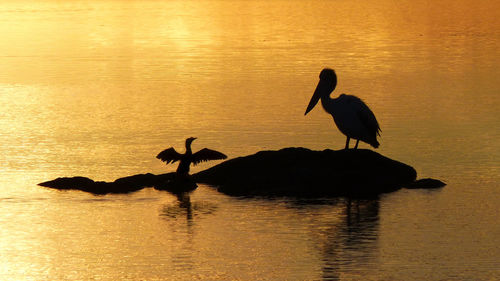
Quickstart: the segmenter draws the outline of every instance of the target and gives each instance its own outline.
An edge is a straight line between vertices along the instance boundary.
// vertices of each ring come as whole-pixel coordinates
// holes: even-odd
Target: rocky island
[[[255,154],[229,160],[192,176],[198,182],[217,186],[219,191],[231,195],[275,195],[308,196],[372,196],[383,193],[394,191],[401,188],[406,184],[414,182],[417,174],[414,168],[403,163],[385,157],[371,150],[360,149],[315,151],[304,148],[287,148],[276,151],[261,151]]]
[[[302,196],[306,197],[339,196],[368,197],[397,190],[404,187],[415,188],[433,188],[445,186],[441,181],[430,179],[416,181],[417,174],[414,168],[403,163],[393,160],[371,150],[361,149],[315,151],[304,148],[286,148],[276,151],[261,151],[255,154],[228,160],[208,169],[192,175],[192,181],[188,182],[187,190],[193,190],[194,182],[208,184],[224,194],[239,196]],[[146,187],[152,187],[177,193],[181,191],[174,173],[156,175],[148,173],[118,179],[113,182],[101,182],[82,177],[60,178],[42,183],[38,185],[59,189],[75,189],[90,192],[96,194],[119,193],[126,193],[136,191]]]

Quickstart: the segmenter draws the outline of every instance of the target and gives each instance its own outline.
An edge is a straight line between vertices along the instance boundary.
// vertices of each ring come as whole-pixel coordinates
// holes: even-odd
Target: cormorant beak
[[[307,108],[304,115],[305,115],[313,109],[318,102],[322,96],[327,95],[329,94],[328,89],[327,83],[326,83],[322,80],[320,80],[311,99]]]

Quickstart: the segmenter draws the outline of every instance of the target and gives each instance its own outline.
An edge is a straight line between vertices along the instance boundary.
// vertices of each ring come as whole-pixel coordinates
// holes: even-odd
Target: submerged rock
[[[128,193],[140,190],[146,187],[152,187],[157,185],[161,185],[165,182],[174,177],[175,173],[170,173],[158,175],[148,173],[146,174],[141,174],[120,178],[112,182],[97,181],[84,177],[63,177],[53,180],[41,183],[37,185],[63,190],[71,189],[74,190],[79,190],[96,194],[121,193]]]
[[[432,189],[444,187],[447,184],[439,180],[430,178],[423,178],[425,179],[420,179],[405,185],[406,188],[411,189]]]
[[[231,195],[274,195],[307,196],[358,196],[363,197],[376,195],[397,190],[410,183],[415,181],[416,177],[415,169],[403,163],[388,158],[370,150],[361,149],[313,151],[305,148],[287,148],[277,151],[262,151],[252,155],[232,159],[193,175],[194,179],[198,182],[217,186],[219,191]]]

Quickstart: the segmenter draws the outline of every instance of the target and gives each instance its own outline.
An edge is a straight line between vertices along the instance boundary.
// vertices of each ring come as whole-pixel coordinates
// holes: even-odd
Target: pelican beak
[[[323,95],[327,94],[329,93],[324,93],[328,91],[324,81],[320,80],[311,99],[307,108],[304,115],[305,115],[313,109]]]

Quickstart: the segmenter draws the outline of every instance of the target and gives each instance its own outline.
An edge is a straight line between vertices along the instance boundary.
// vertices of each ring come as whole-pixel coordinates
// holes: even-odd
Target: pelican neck
[[[323,107],[326,111],[326,109],[336,108],[339,100],[339,97],[335,98],[332,98],[330,97],[331,93],[330,94],[322,96],[321,98],[321,102]]]

